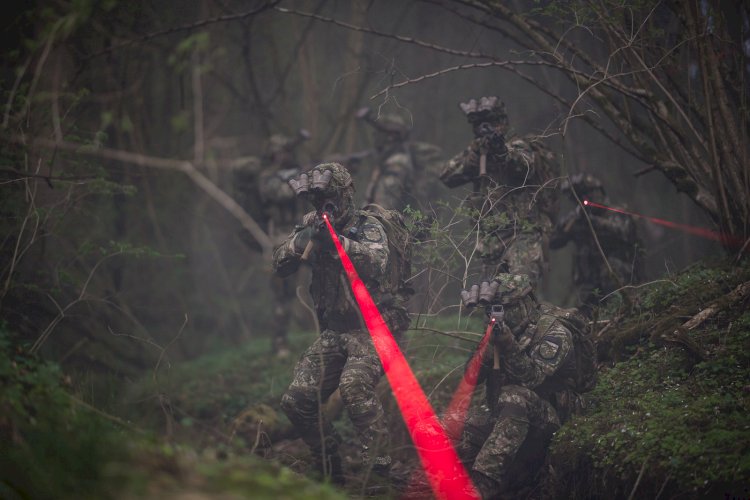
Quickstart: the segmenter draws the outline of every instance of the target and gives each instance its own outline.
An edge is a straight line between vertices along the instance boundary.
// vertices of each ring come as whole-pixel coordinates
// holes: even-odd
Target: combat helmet
[[[294,152],[297,147],[305,141],[309,140],[311,136],[309,132],[305,129],[299,129],[295,138],[282,134],[274,134],[270,136],[267,143],[265,155],[266,161],[279,164],[284,168],[289,168],[295,166]]]
[[[504,307],[505,321],[512,328],[518,327],[526,320],[531,321],[535,321],[538,316],[537,306],[538,304],[535,297],[532,283],[529,276],[525,274],[500,273],[493,278],[493,282],[499,283],[495,297],[496,303],[501,303]]]
[[[269,138],[268,145],[268,150],[270,154],[274,154],[278,153],[292,149],[296,142],[289,137],[285,135],[281,134],[274,134]]]
[[[538,305],[531,280],[527,274],[500,273],[492,279],[499,283],[496,298],[505,310],[505,323],[514,330],[526,322],[535,322],[539,316]]]
[[[379,125],[381,130],[391,133],[396,133],[404,137],[408,136],[411,129],[410,125],[407,122],[402,116],[394,113],[386,113],[379,116],[376,121]]]
[[[379,150],[386,149],[393,145],[406,141],[411,133],[411,122],[399,113],[379,113],[375,117],[370,107],[362,107],[356,114],[357,119],[364,120],[373,127],[377,131],[374,138],[375,148]]]
[[[469,308],[479,305],[484,306],[489,310],[491,306],[501,304],[504,309],[505,320],[509,326],[514,327],[518,326],[526,319],[534,321],[538,316],[537,302],[533,292],[533,286],[528,275],[524,274],[498,273],[491,281],[485,281],[478,285],[474,285],[468,290],[461,291],[461,297],[464,305]]]
[[[575,195],[581,198],[586,199],[594,197],[599,201],[607,203],[607,196],[606,191],[601,181],[592,174],[584,173],[577,173],[564,180],[561,185],[561,191],[566,194],[575,202]]]
[[[507,127],[509,122],[504,103],[496,96],[488,96],[479,98],[479,100],[471,99],[467,102],[459,103],[460,108],[466,116],[469,123],[474,126],[484,122],[494,123],[498,123]]]
[[[305,194],[318,211],[329,208],[333,211],[336,224],[343,223],[349,218],[355,209],[354,200],[354,194],[355,190],[352,176],[344,166],[338,163],[324,163],[318,165],[309,171],[289,180],[289,184],[298,196]]]

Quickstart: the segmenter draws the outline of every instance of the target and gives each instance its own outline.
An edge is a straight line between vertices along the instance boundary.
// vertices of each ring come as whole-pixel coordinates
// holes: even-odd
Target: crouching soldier
[[[323,217],[327,216],[339,236],[344,248],[396,339],[408,328],[409,320],[404,304],[406,298],[403,289],[403,268],[392,250],[394,242],[383,220],[369,211],[355,209],[353,179],[344,167],[336,163],[324,163],[290,181],[297,194],[305,195],[315,208],[274,252],[274,271],[282,277],[295,273],[304,260],[312,269],[311,293],[321,333],[312,345],[304,352],[295,368],[294,377],[281,402],[283,409],[311,451],[317,472],[340,483],[344,480],[338,448],[339,438],[330,422],[321,422],[320,407],[337,388],[360,439],[363,464],[384,475],[391,467],[391,457],[388,453],[389,435],[386,416],[374,389],[384,372],[369,333],[365,326]]]
[[[564,421],[582,405],[579,393],[593,388],[596,372],[593,345],[581,330],[584,324],[574,311],[537,303],[528,276],[501,273],[490,282],[474,288],[474,297],[470,290],[462,293],[464,304],[471,307],[477,304],[476,290],[492,290],[485,300],[489,314],[494,315],[496,322],[491,343],[484,353],[477,383],[485,385],[486,401],[482,405],[472,409],[465,422],[460,436],[452,436],[478,490],[486,500],[527,485],[542,463],[552,436]],[[445,419],[461,417],[446,414]]]

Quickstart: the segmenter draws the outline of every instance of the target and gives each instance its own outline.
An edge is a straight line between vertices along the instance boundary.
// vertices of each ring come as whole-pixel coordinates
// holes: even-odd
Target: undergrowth
[[[195,495],[205,498],[313,499],[345,498],[331,486],[306,479],[280,464],[247,454],[226,455],[215,448],[202,448],[166,437],[159,427],[136,426],[119,417],[101,412],[76,395],[71,381],[57,365],[28,354],[5,328],[0,326],[0,495],[2,499],[117,498],[174,498]],[[221,407],[227,400],[223,390],[231,392],[231,384],[241,381],[227,374],[217,397],[210,390],[198,391],[195,386],[183,386],[188,380],[199,379],[204,386],[215,390],[219,373],[248,372],[243,381],[255,381],[244,389],[249,398],[275,400],[284,383],[276,389],[269,377],[258,377],[258,359],[266,359],[269,365],[284,364],[264,354],[253,352],[261,349],[259,340],[243,350],[217,353],[183,367],[176,367],[169,388],[184,391],[176,393],[193,412],[200,413],[200,408],[219,410],[220,416],[233,410]],[[291,376],[290,366],[261,366],[262,370],[286,372]],[[182,424],[188,430],[191,426],[183,420]],[[242,394],[242,387],[236,386],[236,392]]]
[[[57,365],[43,361],[14,345],[15,340],[5,328],[0,325],[0,451],[0,497],[9,499],[22,498],[97,498],[106,462],[125,454],[126,434],[122,429],[93,412],[71,394],[68,382]]]
[[[246,342],[237,347],[221,349],[192,360],[161,368],[157,374],[149,374],[131,388],[126,398],[126,412],[143,425],[158,428],[163,427],[165,417],[161,403],[167,398],[170,413],[177,425],[187,429],[189,435],[192,427],[198,433],[202,427],[225,428],[246,409],[262,405],[277,407],[281,397],[291,380],[296,357],[307,344],[313,342],[312,334],[296,332],[289,337],[294,355],[285,359],[280,359],[270,353],[270,343],[266,337]],[[285,417],[278,416],[285,421]]]
[[[597,387],[589,396],[590,410],[564,426],[554,437],[551,459],[558,483],[556,487],[568,497],[597,496],[626,497],[637,490],[637,497],[739,495],[750,483],[750,315],[746,301],[725,306],[698,328],[669,335],[670,331],[710,304],[726,302],[726,294],[749,278],[747,266],[741,268],[695,266],[640,296],[640,308],[634,315],[625,317],[620,329],[641,332],[628,351],[633,354],[602,372]],[[679,310],[669,323],[664,319]]]

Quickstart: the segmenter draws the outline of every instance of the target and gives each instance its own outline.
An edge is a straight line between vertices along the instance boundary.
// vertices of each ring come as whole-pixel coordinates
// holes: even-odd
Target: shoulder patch
[[[383,237],[381,231],[379,227],[373,224],[366,224],[362,226],[362,236],[364,240],[375,243],[383,242]]]
[[[555,342],[545,338],[539,346],[539,354],[541,358],[546,360],[550,360],[554,359],[557,355],[560,349],[560,345]]]

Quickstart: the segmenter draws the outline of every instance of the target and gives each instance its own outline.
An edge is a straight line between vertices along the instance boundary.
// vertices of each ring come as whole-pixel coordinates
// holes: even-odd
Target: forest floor
[[[313,480],[308,453],[279,407],[279,398],[289,383],[297,356],[313,340],[313,333],[295,332],[291,338],[294,354],[283,361],[270,355],[268,338],[215,351],[189,362],[177,363],[155,376],[149,373],[122,395],[119,407],[103,412],[90,407],[59,368],[27,355],[13,344],[10,333],[0,330],[0,443],[5,451],[0,458],[0,498],[121,498],[225,499],[238,498],[397,498],[397,493],[359,464],[356,436],[345,413],[335,423],[342,436],[346,487],[338,488]],[[597,337],[601,364],[599,381],[585,413],[572,419],[555,435],[546,460],[540,465],[533,484],[517,494],[517,498],[701,498],[748,497],[750,475],[750,265],[698,264],[680,273],[634,290],[629,303],[612,304],[602,312],[591,333]],[[473,346],[471,342],[439,334],[433,330],[482,332],[482,317],[433,319],[407,334],[402,345],[416,375],[437,411],[445,408]],[[415,453],[385,384],[382,397],[391,419],[393,457],[403,463],[416,465]]]

